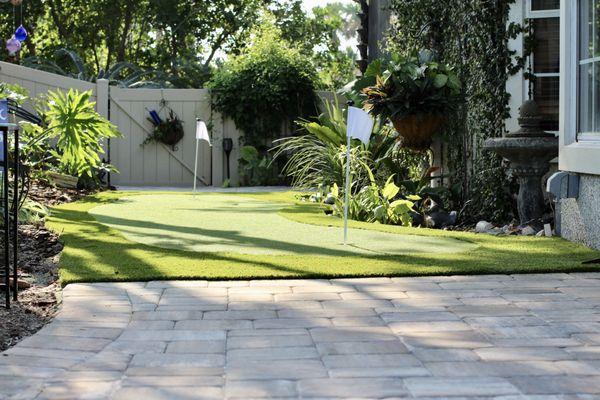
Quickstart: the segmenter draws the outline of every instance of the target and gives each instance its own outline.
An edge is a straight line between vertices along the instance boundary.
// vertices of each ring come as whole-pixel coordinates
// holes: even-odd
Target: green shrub
[[[412,217],[411,212],[413,212],[414,202],[420,200],[419,196],[410,195],[400,196],[400,189],[394,182],[394,176],[389,176],[384,185],[378,185],[371,170],[366,167],[370,181],[368,185],[362,187],[357,193],[353,193],[349,195],[348,208],[348,218],[354,220],[367,222],[408,226],[412,225]],[[338,186],[334,184],[330,196],[335,199],[334,210],[334,214],[343,217],[344,209],[344,196],[340,195]],[[355,185],[356,181],[351,184]]]
[[[22,105],[29,96],[29,92],[24,88],[18,85],[11,84],[4,82],[0,82],[0,99],[9,99],[14,100],[17,104]]]
[[[304,189],[313,189],[319,187],[330,187],[334,184],[342,185],[345,176],[346,154],[346,112],[340,108],[337,100],[333,102],[325,102],[325,112],[314,121],[300,120],[296,123],[302,128],[300,135],[281,139],[276,142],[274,160],[287,159],[282,171],[284,175],[291,177],[293,187]],[[364,168],[370,161],[370,154],[367,148],[361,145],[354,145],[351,150],[351,169],[354,180],[362,184],[367,182],[367,174]],[[375,133],[379,129],[379,125],[375,126]]]
[[[121,136],[114,125],[97,113],[94,108],[95,103],[90,100],[91,91],[81,93],[76,90],[71,89],[66,94],[60,91],[50,92],[44,102],[39,111],[45,123],[44,127],[28,123],[22,124],[31,144],[37,146],[38,152],[46,150],[53,156],[58,172],[94,180],[97,171],[112,167],[104,165],[100,157],[104,153],[103,140]],[[54,148],[50,147],[49,139],[57,139]]]
[[[257,186],[272,185],[277,183],[271,164],[272,159],[268,153],[265,155],[261,155],[257,149],[253,146],[246,145],[241,147],[240,152],[239,168],[240,182],[240,186]]]
[[[240,55],[232,58],[220,69],[216,72],[209,85],[212,90],[212,99],[214,108],[225,116],[231,118],[244,135],[243,143],[257,147],[270,145],[271,140],[280,136],[284,126],[299,117],[315,115],[317,99],[315,92],[317,72],[308,58],[302,55],[281,37],[281,32],[269,23],[265,23],[254,35],[253,43]]]

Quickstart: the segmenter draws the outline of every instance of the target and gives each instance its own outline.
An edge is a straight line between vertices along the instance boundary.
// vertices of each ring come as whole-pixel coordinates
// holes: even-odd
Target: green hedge
[[[317,97],[315,91],[317,84],[317,73],[311,61],[283,39],[280,30],[266,23],[256,35],[254,41],[245,52],[228,60],[225,65],[216,72],[210,83],[213,105],[215,109],[233,120],[237,128],[244,132],[243,143],[259,147],[268,146],[271,140],[280,137],[284,124],[290,124],[297,118],[317,115],[316,107]]]

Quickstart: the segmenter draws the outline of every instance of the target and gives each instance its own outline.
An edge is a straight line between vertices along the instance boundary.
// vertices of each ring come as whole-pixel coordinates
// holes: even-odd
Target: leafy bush
[[[337,100],[333,102],[325,102],[325,112],[318,117],[316,121],[301,120],[296,123],[303,128],[301,135],[282,139],[276,141],[274,160],[289,157],[282,171],[284,175],[291,177],[293,186],[302,189],[313,189],[319,187],[330,187],[334,184],[342,184],[345,176],[346,154],[346,112],[339,107]],[[363,146],[353,146],[351,150],[351,168],[353,179],[361,184],[367,182],[367,174],[364,168],[370,158],[370,152]],[[379,129],[379,124],[374,129]]]
[[[243,131],[245,144],[256,146],[269,145],[271,139],[279,137],[284,126],[298,117],[315,115],[317,97],[315,93],[316,81],[316,71],[308,58],[302,55],[281,37],[280,31],[267,22],[255,35],[252,44],[240,55],[231,59],[220,69],[215,74],[210,83],[213,104],[215,109],[233,120],[237,128]]]
[[[57,162],[58,171],[66,174],[94,179],[97,171],[106,168],[99,156],[105,152],[102,145],[104,139],[122,136],[114,125],[98,114],[94,108],[95,103],[90,101],[91,91],[81,93],[76,90],[71,89],[66,94],[60,91],[49,92],[45,105],[40,109],[44,121],[45,127],[28,123],[23,124],[27,136],[38,145],[40,150],[47,149]],[[56,139],[55,149],[51,149],[49,139]]]
[[[18,85],[15,85],[4,82],[0,82],[0,99],[10,99],[16,102],[17,104],[22,105],[29,96],[28,91],[24,88]]]
[[[392,224],[397,225],[410,226],[412,222],[411,211],[412,213],[415,201],[420,199],[416,196],[409,195],[405,198],[397,198],[400,192],[400,188],[395,184],[393,175],[388,178],[383,186],[378,185],[371,170],[367,168],[370,181],[369,185],[363,187],[355,194],[349,194],[348,211],[348,218],[359,221],[372,222],[378,222],[384,224]],[[343,216],[344,210],[344,197],[339,195],[338,185],[334,185],[331,194],[335,199],[334,213],[339,216]]]
[[[461,84],[456,74],[450,66],[433,61],[431,52],[423,51],[417,55],[406,57],[394,55],[387,68],[377,79],[375,85],[364,89],[367,99],[364,106],[370,113],[386,118],[401,118],[409,115],[430,114],[439,114],[444,115],[458,107],[461,93]]]
[[[276,183],[271,166],[271,157],[268,155],[261,155],[257,149],[253,146],[246,145],[241,147],[240,152],[241,153],[239,165],[240,184],[243,186],[253,186],[270,185]]]

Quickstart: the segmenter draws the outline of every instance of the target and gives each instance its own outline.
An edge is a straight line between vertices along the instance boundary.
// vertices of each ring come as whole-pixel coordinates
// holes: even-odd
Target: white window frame
[[[525,20],[541,19],[560,18],[560,9],[540,10],[532,10],[532,0],[526,0],[526,5]],[[528,56],[527,64],[531,65],[531,73],[536,77],[542,78],[547,77],[558,77],[560,80],[561,72],[543,73],[536,73],[533,69],[535,53]],[[532,81],[523,78],[523,87],[524,93],[523,97],[529,100],[533,100],[533,91],[528,88]],[[557,130],[550,133],[558,134]]]
[[[578,173],[600,175],[600,136],[595,138],[578,138],[578,84],[577,80],[579,63],[578,56],[579,39],[578,20],[578,12],[579,0],[561,0],[560,29],[561,53],[561,69],[560,87],[561,93],[559,105],[559,126],[560,130],[559,141],[559,169]]]
[[[560,17],[560,9],[538,10],[532,10],[532,0],[527,0],[526,16],[528,19],[545,18],[551,18]]]

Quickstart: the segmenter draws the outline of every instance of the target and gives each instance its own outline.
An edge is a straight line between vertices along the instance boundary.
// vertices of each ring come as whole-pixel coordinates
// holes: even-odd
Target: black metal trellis
[[[0,100],[0,167],[2,174],[2,197],[4,230],[3,235],[4,255],[4,280],[5,302],[6,308],[10,308],[11,298],[11,292],[13,301],[17,301],[18,291],[18,273],[17,269],[18,261],[18,235],[19,187],[18,183],[19,167],[19,131],[17,125],[9,123],[9,102],[6,100]],[[10,207],[10,191],[9,172],[10,168],[9,155],[9,136],[12,132],[14,139],[13,172],[14,179],[13,184],[13,190],[12,211]],[[12,245],[12,286],[11,283],[11,243]],[[11,210],[12,212],[12,222],[11,219]]]

